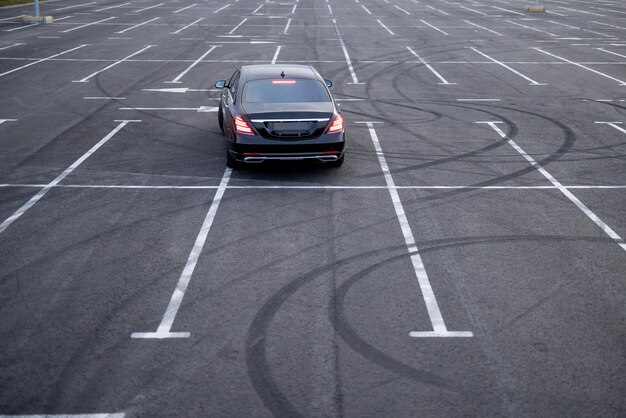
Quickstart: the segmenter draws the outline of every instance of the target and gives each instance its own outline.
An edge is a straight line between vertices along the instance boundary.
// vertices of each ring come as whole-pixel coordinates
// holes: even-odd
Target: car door
[[[234,140],[235,136],[233,128],[235,112],[234,108],[240,77],[240,71],[238,70],[233,75],[229,81],[227,86],[222,93],[222,104],[224,120],[224,131],[227,138]]]

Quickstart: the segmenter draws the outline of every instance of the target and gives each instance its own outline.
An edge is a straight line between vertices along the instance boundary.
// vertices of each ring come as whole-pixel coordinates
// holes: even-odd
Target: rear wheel
[[[339,167],[343,164],[344,160],[344,155],[343,155],[337,159],[337,160],[329,162],[326,162],[325,164],[330,167]]]

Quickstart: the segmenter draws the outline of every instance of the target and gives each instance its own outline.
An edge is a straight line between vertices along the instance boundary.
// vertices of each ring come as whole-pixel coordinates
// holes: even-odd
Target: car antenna
[[[280,75],[283,79],[285,76],[285,74],[283,70]]]

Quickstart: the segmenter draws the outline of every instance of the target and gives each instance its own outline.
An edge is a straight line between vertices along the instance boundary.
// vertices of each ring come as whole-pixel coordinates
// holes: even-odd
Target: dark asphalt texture
[[[525,13],[522,1],[502,0],[172,0],[57,0],[41,3],[42,14],[55,16],[55,23],[26,27],[18,16],[32,13],[32,5],[0,9],[0,224],[41,191],[46,194],[0,232],[0,415],[112,414],[116,417],[626,417],[626,130],[626,4],[619,0],[545,0],[547,13]],[[225,173],[225,147],[217,122],[215,80],[229,78],[239,65],[273,62],[311,64],[330,80],[347,124],[347,157],[340,169],[298,162],[257,165],[233,171],[225,189],[217,189]],[[130,334],[157,331],[209,210],[218,207],[170,331],[191,333],[188,338],[136,339]],[[433,331],[433,324],[410,257],[419,252],[448,331],[472,331],[473,337],[410,337],[410,331]],[[385,158],[418,250],[408,247],[379,159]],[[141,120],[127,124],[55,184],[49,184],[121,124],[120,120]],[[571,193],[618,236],[607,234],[565,194]],[[512,140],[539,165],[532,165],[508,140]],[[538,169],[542,166],[563,188],[556,187]],[[376,153],[371,133],[378,136],[383,154]],[[497,122],[506,139],[484,122]]]

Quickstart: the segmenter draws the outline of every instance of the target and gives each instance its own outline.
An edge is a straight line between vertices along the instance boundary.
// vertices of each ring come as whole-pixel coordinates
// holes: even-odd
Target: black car
[[[225,135],[227,147],[227,166],[233,168],[245,163],[259,163],[269,160],[319,160],[330,166],[340,166],[344,159],[345,135],[344,121],[328,89],[333,83],[329,80],[324,80],[313,67],[306,65],[283,65],[273,64],[243,66],[233,74],[229,81],[223,80],[215,82],[215,87],[222,90],[218,114],[219,125]]]

